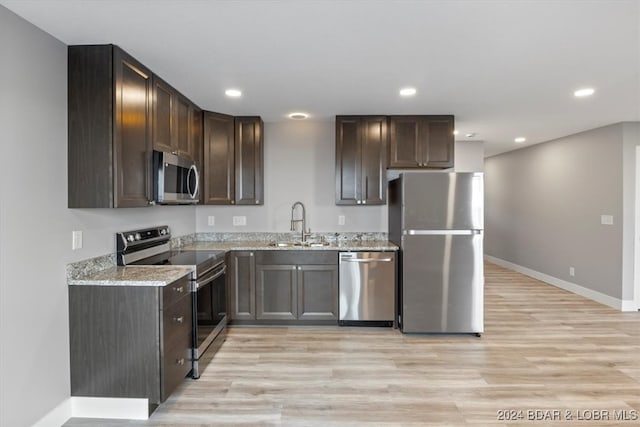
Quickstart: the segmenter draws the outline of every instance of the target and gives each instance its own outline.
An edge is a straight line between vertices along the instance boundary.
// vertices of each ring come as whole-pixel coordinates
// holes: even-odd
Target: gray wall
[[[66,263],[114,252],[114,231],[151,224],[169,224],[177,235],[193,233],[195,229],[195,207],[164,207],[129,210],[67,210],[67,159],[66,46],[62,43],[0,6],[0,85],[0,138],[4,155],[0,175],[0,376],[0,426],[28,426],[69,397],[68,298],[65,267]],[[76,251],[71,250],[71,230],[83,230],[84,248]]]
[[[620,123],[569,136],[552,141],[489,158],[485,161],[486,209],[485,222],[486,226],[485,253],[557,278],[562,279],[618,299],[622,299],[623,217],[623,132],[625,124]],[[601,225],[601,214],[613,215],[614,225]],[[575,267],[575,278],[569,275],[569,266]]]
[[[387,231],[387,206],[336,206],[335,201],[335,122],[286,121],[274,123],[265,123],[265,165],[264,169],[265,187],[265,204],[261,206],[197,206],[196,211],[196,227],[198,232],[247,231],[261,231],[284,232],[289,230],[292,204],[298,200],[304,202],[307,212],[307,224],[314,231],[322,232],[351,231]],[[483,171],[484,144],[479,141],[455,142],[456,171]],[[232,216],[247,216],[247,226],[233,226]],[[215,226],[208,226],[208,218],[212,214],[215,218]],[[345,215],[345,225],[338,225],[338,215]]]
[[[304,202],[307,212],[307,223],[312,231],[386,231],[386,206],[362,206],[344,207],[335,205],[335,122],[285,121],[287,122],[265,123],[265,153],[264,157],[265,201],[264,206],[197,206],[196,211],[196,227],[198,232],[237,231],[274,231],[283,232],[289,230],[292,204],[298,200]],[[247,216],[247,226],[232,226],[232,216]],[[207,226],[207,218],[210,214],[215,216],[215,227]],[[338,226],[338,215],[345,215],[345,225]]]

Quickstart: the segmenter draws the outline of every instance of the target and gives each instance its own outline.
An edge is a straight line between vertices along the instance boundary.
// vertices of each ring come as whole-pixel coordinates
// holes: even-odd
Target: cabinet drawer
[[[283,265],[338,265],[338,251],[312,250],[290,251],[291,250],[281,251],[274,250],[272,251],[256,251],[256,264]]]
[[[180,336],[173,347],[165,347],[163,354],[161,379],[162,377],[162,390],[161,399],[163,402],[184,379],[188,375],[192,368],[192,350],[190,344],[191,340],[190,336]]]
[[[181,298],[190,295],[190,276],[188,275],[169,284],[165,286],[162,291],[163,295],[162,302],[163,309],[169,306]]]
[[[192,329],[192,300],[191,295],[187,295],[168,307],[164,307],[162,313],[162,324],[163,344],[165,348],[174,346],[176,342],[186,335],[191,341]]]

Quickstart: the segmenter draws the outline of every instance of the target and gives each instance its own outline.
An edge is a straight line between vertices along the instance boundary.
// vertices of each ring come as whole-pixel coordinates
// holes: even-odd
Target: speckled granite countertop
[[[397,246],[391,242],[387,241],[341,241],[337,244],[333,242],[326,246],[292,246],[278,247],[272,246],[270,242],[264,241],[197,241],[182,247],[183,250],[222,250],[227,251],[240,250],[244,250],[248,251],[253,250],[319,250],[356,251],[394,251],[399,250]]]
[[[115,267],[115,255],[110,255],[95,258],[68,265],[68,285],[117,286],[165,286],[186,275],[193,271],[193,266],[145,266]],[[271,245],[273,240],[264,240],[264,234],[253,240],[219,240],[197,241],[190,240],[184,241],[180,249],[187,250],[217,250],[226,251],[243,250],[247,251],[260,250],[286,250],[307,251],[311,250],[350,251],[395,251],[399,248],[394,244],[386,240],[360,240],[342,239],[325,246],[291,246],[279,247]],[[290,235],[268,235],[275,240],[282,241],[289,239]]]
[[[85,277],[67,280],[68,285],[114,286],[151,286],[160,287],[165,286],[191,273],[194,269],[190,266],[133,266],[131,267],[115,267],[106,269]]]

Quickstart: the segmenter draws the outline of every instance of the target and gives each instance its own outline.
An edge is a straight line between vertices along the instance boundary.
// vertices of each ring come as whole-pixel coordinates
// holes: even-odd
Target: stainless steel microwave
[[[153,151],[153,158],[154,184],[154,195],[158,204],[194,204],[199,202],[199,173],[195,162],[189,159],[170,153],[158,151]]]

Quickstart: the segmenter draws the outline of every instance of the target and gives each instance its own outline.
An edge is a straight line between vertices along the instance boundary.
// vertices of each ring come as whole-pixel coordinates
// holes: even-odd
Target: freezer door
[[[406,333],[483,333],[483,291],[484,281],[482,251],[483,236],[481,232],[470,232],[466,234],[430,235],[404,235],[402,247],[403,252],[402,275],[402,330]]]
[[[483,173],[423,173],[411,172],[402,174],[403,190],[403,230],[454,230],[483,229],[483,207]]]

